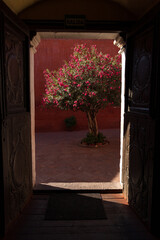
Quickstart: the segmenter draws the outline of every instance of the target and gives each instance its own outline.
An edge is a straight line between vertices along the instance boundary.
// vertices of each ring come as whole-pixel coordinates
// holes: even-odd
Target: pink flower
[[[61,81],[59,84],[60,86],[64,86],[64,85]]]
[[[74,78],[75,79],[80,75],[75,75]]]

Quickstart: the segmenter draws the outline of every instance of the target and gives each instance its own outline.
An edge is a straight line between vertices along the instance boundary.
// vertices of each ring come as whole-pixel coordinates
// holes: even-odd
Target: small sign
[[[83,15],[66,15],[65,18],[65,26],[69,28],[84,28],[85,26],[85,16]]]

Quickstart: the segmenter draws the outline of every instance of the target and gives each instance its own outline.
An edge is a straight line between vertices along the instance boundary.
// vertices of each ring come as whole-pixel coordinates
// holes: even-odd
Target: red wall
[[[82,43],[87,43],[87,45],[96,45],[98,50],[104,53],[108,53],[113,56],[118,53],[118,48],[113,45],[113,40],[77,40],[67,39],[63,40],[57,39],[43,39],[37,48],[37,52],[35,55],[35,107],[36,129],[37,132],[46,131],[61,131],[65,130],[64,118],[74,115],[77,120],[77,125],[75,130],[87,129],[87,120],[85,114],[80,112],[64,111],[58,109],[50,110],[46,109],[42,109],[42,97],[44,92],[45,80],[43,74],[44,69],[48,68],[49,70],[53,70],[57,69],[63,65],[65,60],[68,61],[75,45]],[[108,107],[106,109],[102,110],[98,113],[98,120],[99,128],[103,129],[108,128],[115,128],[119,127],[120,123],[120,108]]]

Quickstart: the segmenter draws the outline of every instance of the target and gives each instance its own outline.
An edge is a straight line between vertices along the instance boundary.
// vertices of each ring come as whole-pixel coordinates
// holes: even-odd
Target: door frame
[[[94,32],[103,33],[118,33],[124,33],[121,35],[125,36],[128,31],[134,26],[135,22],[133,21],[121,21],[89,21],[85,20],[85,24],[82,28],[76,27],[78,26],[72,26],[70,29],[66,24],[66,20],[25,20],[25,24],[29,27],[30,31],[30,35],[31,45],[35,42],[35,48],[37,47],[40,41],[39,37],[37,36],[37,32],[47,32],[51,31],[56,32],[79,32],[96,33]],[[121,139],[120,148],[120,182],[123,186],[122,168],[123,170],[122,164],[123,155],[122,157],[123,149],[123,127],[122,127],[124,120],[124,112],[125,106],[123,106],[121,112],[121,130],[120,135],[121,133],[120,141]],[[36,173],[35,170],[35,137],[33,133],[32,142],[32,154],[33,160],[32,158],[33,174],[33,187],[35,184]],[[35,113],[34,111],[35,107],[33,106],[34,102],[35,101],[31,100],[31,129],[35,129],[34,117]],[[33,86],[33,81],[34,76],[31,72],[30,79],[31,81],[30,86]],[[125,70],[125,50],[123,53],[123,66]],[[125,83],[125,71],[123,71],[122,75],[122,79]],[[126,97],[124,95],[124,88],[121,96],[122,98]],[[124,99],[120,102],[125,105],[125,100]],[[124,82],[121,86],[125,88],[125,84]],[[73,17],[79,17],[74,15]],[[66,19],[67,15],[65,18]],[[34,43],[33,46],[34,48]]]
[[[36,169],[35,150],[35,106],[34,79],[34,55],[37,51],[36,49],[39,44],[41,40],[39,33],[39,32],[32,38],[30,50],[30,89],[31,97],[30,95],[31,103],[31,128],[32,136],[31,134],[32,140],[32,169],[33,183],[33,187],[35,186],[36,180]],[[125,42],[122,36],[121,37],[117,31],[116,34],[116,39],[113,39],[113,44],[117,46],[117,52],[119,47],[119,53],[121,56],[122,69],[121,76],[121,103],[120,122],[120,159],[119,163],[120,177],[119,181],[122,187],[123,187],[122,176],[122,167],[123,143],[123,133],[124,115],[125,93],[124,95],[125,89],[125,57],[126,59],[125,52]],[[77,34],[82,32],[84,31],[77,32],[75,31]],[[65,39],[65,38],[66,37],[62,38]]]

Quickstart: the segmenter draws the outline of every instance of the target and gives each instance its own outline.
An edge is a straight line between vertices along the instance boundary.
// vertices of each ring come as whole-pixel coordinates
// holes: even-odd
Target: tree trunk
[[[95,136],[99,135],[98,134],[98,127],[96,117],[96,113],[93,109],[92,111],[88,111],[86,114],[87,114],[88,122],[89,133],[93,134]]]

